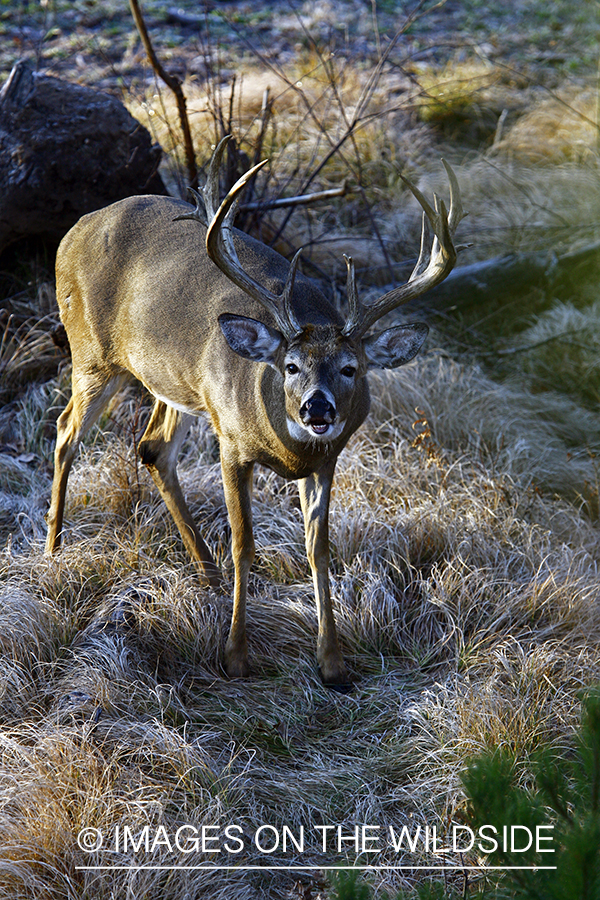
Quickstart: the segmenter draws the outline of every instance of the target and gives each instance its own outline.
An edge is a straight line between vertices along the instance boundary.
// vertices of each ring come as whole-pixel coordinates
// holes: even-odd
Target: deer
[[[62,239],[56,258],[57,301],[72,355],[72,394],[58,421],[45,553],[54,554],[61,545],[67,478],[80,443],[116,392],[134,378],[155,398],[148,423],[137,449],[170,513],[207,590],[221,585],[221,573],[185,502],[177,472],[178,452],[195,416],[207,413],[218,440],[225,502],[230,525],[233,568],[233,608],[224,661],[228,678],[249,676],[246,618],[249,573],[255,554],[252,518],[252,473],[257,464],[298,483],[308,561],[313,580],[318,619],[317,660],[322,683],[342,691],[352,685],[337,636],[329,582],[329,506],[337,456],[368,415],[370,400],[367,373],[373,369],[395,369],[415,357],[429,332],[426,323],[400,324],[370,332],[382,317],[440,283],[454,267],[457,251],[452,238],[464,214],[456,175],[444,160],[450,191],[450,210],[435,193],[433,207],[415,185],[406,182],[422,208],[421,250],[409,280],[366,305],[359,300],[353,260],[346,256],[347,312],[342,314],[309,277],[298,271],[300,249],[290,263],[274,249],[233,226],[242,192],[266,159],[243,174],[220,203],[219,176],[227,135],[214,150],[202,193],[194,192],[195,209],[183,200],[162,196],[134,196],[83,216]]]

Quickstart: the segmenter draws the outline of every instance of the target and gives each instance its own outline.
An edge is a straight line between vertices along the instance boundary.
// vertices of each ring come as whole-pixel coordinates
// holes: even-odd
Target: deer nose
[[[322,391],[317,390],[309,397],[305,401],[300,408],[300,415],[302,420],[305,425],[318,426],[326,426],[330,425],[334,422],[336,414],[335,406],[330,402]]]

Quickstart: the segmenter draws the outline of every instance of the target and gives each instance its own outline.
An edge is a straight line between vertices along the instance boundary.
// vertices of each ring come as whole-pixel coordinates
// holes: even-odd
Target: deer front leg
[[[225,667],[229,677],[244,677],[249,673],[246,631],[246,606],[248,577],[255,553],[255,545],[252,526],[252,487],[253,463],[241,463],[238,459],[236,452],[221,445],[221,464],[225,497],[232,534],[232,553],[235,572],[232,620],[225,650]]]
[[[318,616],[317,657],[323,682],[331,685],[346,686],[351,682],[339,647],[329,588],[329,541],[328,522],[330,494],[335,464],[334,460],[315,473],[299,482],[300,501],[304,518],[307,556],[312,571]]]

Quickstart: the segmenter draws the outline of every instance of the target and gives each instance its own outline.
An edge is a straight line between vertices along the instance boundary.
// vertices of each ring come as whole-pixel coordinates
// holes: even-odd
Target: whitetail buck
[[[57,423],[55,465],[46,548],[52,554],[60,545],[67,478],[78,444],[123,382],[134,375],[156,399],[138,449],[179,529],[188,551],[209,583],[216,586],[220,574],[183,498],[176,470],[178,453],[193,416],[207,411],[219,440],[224,491],[232,532],[232,551],[235,570],[233,615],[226,647],[226,669],[230,676],[243,676],[248,672],[245,614],[248,575],[255,551],[252,527],[251,494],[254,463],[267,466],[286,479],[298,479],[308,559],[312,571],[318,611],[317,655],[323,682],[336,686],[349,681],[338,643],[330,597],[328,574],[328,515],[330,492],[337,456],[369,412],[368,368],[395,368],[415,356],[429,331],[424,324],[400,325],[367,335],[371,326],[385,314],[442,281],[457,259],[452,237],[463,214],[456,177],[446,164],[452,198],[450,212],[436,196],[434,210],[417,189],[409,185],[420,203],[435,235],[429,253],[424,228],[419,259],[409,281],[365,307],[357,297],[352,260],[347,258],[348,315],[345,321],[318,289],[297,271],[298,254],[290,264],[274,250],[232,227],[240,193],[260,164],[242,176],[219,206],[218,182],[225,138],[214,153],[205,187],[194,211],[182,201],[158,196],[131,197],[83,217],[62,240],[57,257],[57,297],[72,351],[72,397]]]

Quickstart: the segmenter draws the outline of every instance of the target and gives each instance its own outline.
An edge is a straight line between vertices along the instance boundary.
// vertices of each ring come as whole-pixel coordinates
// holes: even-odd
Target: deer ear
[[[219,324],[226,340],[231,349],[240,356],[254,361],[275,365],[279,350],[284,342],[284,337],[280,332],[252,318],[230,314],[223,314],[218,317]]]
[[[379,368],[390,369],[398,367],[412,359],[419,351],[429,331],[428,326],[422,323],[396,326],[369,336],[363,342],[368,368]]]

